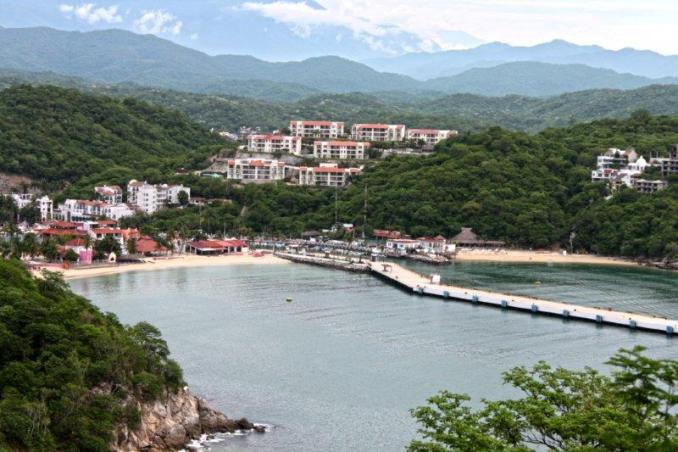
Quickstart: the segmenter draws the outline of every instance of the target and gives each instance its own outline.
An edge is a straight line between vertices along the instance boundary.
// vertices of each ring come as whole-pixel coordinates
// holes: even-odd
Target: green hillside
[[[0,258],[0,402],[0,450],[27,451],[74,451],[79,450],[108,451],[116,425],[125,424],[135,429],[141,417],[135,401],[152,401],[161,398],[164,391],[175,392],[184,385],[181,367],[168,357],[168,349],[158,330],[145,322],[132,327],[123,326],[114,315],[102,313],[87,300],[71,292],[63,281],[54,276],[34,280],[19,261],[10,261]]]
[[[130,177],[153,177],[181,166],[196,166],[223,144],[222,140],[190,121],[181,113],[170,111],[133,99],[120,100],[83,94],[75,90],[47,86],[41,87],[17,86],[0,92],[0,171],[28,176],[38,183],[55,188],[83,179],[93,180],[114,178],[121,182]]]

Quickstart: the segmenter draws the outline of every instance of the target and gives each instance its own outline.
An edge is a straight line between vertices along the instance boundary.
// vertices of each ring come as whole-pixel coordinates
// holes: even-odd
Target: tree
[[[52,238],[43,241],[40,247],[40,252],[47,260],[51,261],[55,261],[59,256],[58,251],[58,247],[57,242]]]
[[[39,210],[34,203],[33,203],[26,206],[19,210],[19,215],[20,219],[26,222],[31,225],[39,222],[41,218],[41,214]]]
[[[65,262],[68,262],[73,263],[78,262],[79,258],[78,254],[72,249],[68,249],[63,258]]]
[[[189,196],[187,192],[182,190],[178,194],[178,200],[180,205],[183,206],[187,206],[189,203]]]
[[[137,253],[137,240],[133,238],[132,238],[128,240],[126,244],[127,250],[128,253],[133,255]]]
[[[411,411],[421,426],[420,433],[424,439],[412,441],[409,451],[529,451],[533,445],[539,450],[570,451],[607,450],[611,451],[640,450],[651,451],[678,450],[678,396],[678,360],[655,360],[643,355],[644,348],[638,346],[632,350],[621,350],[607,362],[616,370],[608,377],[591,368],[579,371],[551,367],[542,361],[529,370],[523,367],[514,368],[504,374],[504,381],[523,392],[523,398],[500,401],[483,401],[484,407],[476,411],[467,406],[468,396],[443,391],[429,400],[429,405]]]
[[[110,235],[108,235],[95,243],[94,248],[94,255],[97,260],[103,260],[108,258],[111,253],[115,253],[118,257],[122,255],[120,245],[117,239]]]

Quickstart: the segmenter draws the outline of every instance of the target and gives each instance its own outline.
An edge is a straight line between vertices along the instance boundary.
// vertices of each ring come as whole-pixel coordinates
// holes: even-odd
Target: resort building
[[[632,184],[633,188],[635,188],[638,192],[648,194],[654,193],[660,190],[664,189],[668,187],[668,182],[663,180],[647,180],[638,178],[634,178]]]
[[[252,182],[268,182],[284,180],[292,173],[294,168],[287,165],[284,162],[276,160],[250,159],[232,159],[227,161],[226,170],[226,178],[228,179],[241,181],[245,183]]]
[[[137,212],[130,205],[122,203],[116,204],[111,204],[101,201],[67,199],[64,203],[60,204],[55,215],[63,221],[89,221],[104,217],[112,220],[117,221],[123,218],[132,216]]]
[[[316,141],[314,144],[314,157],[320,159],[338,159],[342,160],[346,159],[357,160],[362,160],[366,158],[366,154],[371,144],[367,142],[345,141]]]
[[[502,241],[485,240],[481,239],[478,235],[473,232],[472,228],[462,228],[461,232],[451,239],[449,242],[458,246],[463,247],[502,247],[505,243]]]
[[[668,158],[660,158],[652,159],[651,163],[659,167],[663,178],[665,178],[672,174],[678,174],[678,144],[676,144],[671,146],[669,156]]]
[[[123,201],[123,192],[122,188],[116,185],[111,186],[103,185],[105,186],[95,187],[95,199],[105,202],[109,204],[121,204]]]
[[[272,134],[257,134],[248,136],[248,152],[267,153],[280,153],[287,152],[292,154],[301,155],[302,145],[302,141],[300,136],[292,136]]]
[[[309,138],[316,138],[337,139],[344,135],[344,122],[320,121],[304,121],[294,120],[290,122],[291,134],[296,137]]]
[[[399,239],[403,237],[402,233],[400,231],[390,230],[382,230],[374,229],[372,235],[377,239],[383,240],[394,239]]]
[[[353,124],[351,132],[352,139],[357,140],[380,142],[395,142],[404,141],[406,136],[406,125],[370,124]]]
[[[13,194],[0,195],[1,196],[11,197],[18,209],[22,209],[29,206],[34,205],[40,212],[40,221],[47,221],[52,219],[54,215],[53,208],[53,201],[48,196],[44,196],[37,198],[31,194],[23,194],[11,193]]]
[[[298,185],[333,187],[343,187],[347,185],[352,177],[360,174],[361,170],[358,168],[340,168],[335,164],[322,164],[318,167],[299,167]]]
[[[155,185],[133,180],[128,183],[127,192],[128,203],[136,206],[145,213],[152,214],[170,205],[177,205],[181,203],[179,197],[181,192],[185,192],[190,202],[190,188],[182,185],[169,185],[165,184]]]
[[[407,140],[421,141],[428,145],[435,145],[441,141],[458,135],[458,131],[454,130],[421,129],[408,129],[406,134]]]
[[[415,250],[420,247],[420,243],[418,240],[410,239],[388,239],[385,245],[386,249],[395,251],[404,252],[411,251]]]

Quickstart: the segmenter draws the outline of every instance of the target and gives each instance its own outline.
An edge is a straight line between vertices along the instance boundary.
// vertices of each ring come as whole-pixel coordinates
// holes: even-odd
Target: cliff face
[[[203,434],[209,434],[231,432],[238,430],[252,430],[263,432],[262,428],[254,425],[245,419],[236,421],[228,418],[223,414],[210,408],[205,401],[198,398],[185,389],[175,394],[169,394],[161,400],[147,403],[137,403],[141,416],[139,427],[133,430],[125,425],[120,425],[115,432],[115,441],[111,446],[112,450],[118,452],[130,452],[142,450],[151,451],[170,451],[182,449],[193,439],[197,439]]]

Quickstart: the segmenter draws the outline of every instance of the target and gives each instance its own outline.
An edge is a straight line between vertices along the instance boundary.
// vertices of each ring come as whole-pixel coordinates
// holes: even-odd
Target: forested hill
[[[33,73],[0,69],[0,90],[25,82],[37,86],[46,84],[78,89],[86,93],[109,96],[119,99],[132,98],[149,102],[159,106],[183,112],[192,120],[205,127],[234,131],[242,126],[259,127],[269,130],[286,126],[291,118],[336,118],[350,123],[361,122],[383,122],[404,123],[412,127],[434,127],[464,130],[479,130],[493,126],[498,126],[535,132],[551,126],[568,126],[574,123],[605,118],[624,118],[640,108],[658,115],[678,115],[678,85],[655,85],[632,90],[601,89],[570,93],[548,98],[517,96],[492,97],[468,94],[457,94],[446,96],[433,92],[414,95],[398,92],[331,94],[316,94],[291,102],[295,97],[293,93],[272,88],[256,92],[238,88],[242,96],[265,97],[266,100],[222,95],[208,95],[144,87],[131,84],[104,85],[51,73]],[[276,100],[281,97],[286,101]]]
[[[135,431],[141,419],[138,402],[160,400],[166,392],[175,393],[185,385],[179,365],[168,357],[169,351],[158,330],[145,322],[132,327],[123,326],[114,315],[102,313],[88,301],[70,291],[64,282],[55,276],[39,279],[32,278],[19,261],[0,259],[0,394],[0,451],[106,451],[115,442],[114,431],[121,424]]]
[[[182,113],[171,111],[134,99],[119,100],[83,94],[75,90],[46,86],[42,87],[16,86],[0,92],[0,171],[32,177],[35,182],[56,188],[82,178],[124,180],[132,177],[139,178],[162,174],[181,166],[192,166],[208,157],[223,141],[189,120]]]

